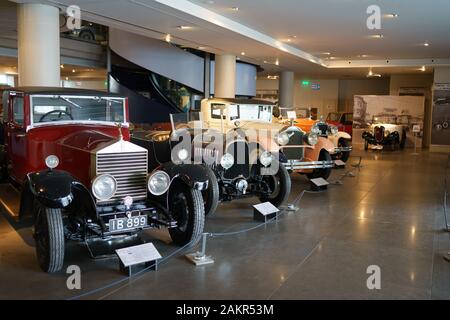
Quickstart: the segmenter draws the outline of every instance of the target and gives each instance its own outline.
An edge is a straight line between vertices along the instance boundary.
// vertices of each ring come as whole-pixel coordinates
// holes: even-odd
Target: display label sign
[[[311,89],[314,90],[320,90],[321,88],[320,84],[316,83],[312,83],[311,85]]]
[[[336,160],[335,163],[335,165],[341,167],[341,166],[345,166],[347,164],[341,160]]]
[[[315,184],[317,187],[321,187],[328,186],[329,184],[329,182],[322,178],[318,178],[314,179],[311,179],[311,182]]]
[[[421,126],[419,125],[414,125],[413,128],[413,133],[420,133],[421,131]]]
[[[296,111],[288,111],[287,114],[288,119],[297,119]]]
[[[276,213],[278,213],[280,210],[273,205],[273,204],[269,202],[264,202],[266,203],[263,203],[256,205],[253,206],[258,212],[265,216]]]
[[[122,262],[125,267],[129,267],[135,265],[158,260],[162,258],[160,254],[153,244],[154,243],[149,243],[145,244],[116,250],[116,253]]]

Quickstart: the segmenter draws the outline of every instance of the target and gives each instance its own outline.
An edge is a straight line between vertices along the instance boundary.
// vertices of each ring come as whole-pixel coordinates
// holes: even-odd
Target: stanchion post
[[[212,257],[206,255],[206,251],[207,237],[211,234],[205,233],[203,233],[202,237],[201,250],[202,251],[186,255],[186,258],[195,265],[198,266],[206,265],[215,263]]]

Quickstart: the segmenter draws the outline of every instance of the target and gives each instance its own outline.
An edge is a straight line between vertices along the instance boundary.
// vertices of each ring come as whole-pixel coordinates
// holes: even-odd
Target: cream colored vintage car
[[[305,174],[311,179],[321,177],[327,180],[334,165],[331,155],[335,150],[333,143],[315,133],[307,133],[298,127],[280,123],[272,116],[275,105],[268,101],[247,99],[225,99],[215,98],[203,100],[201,106],[202,118],[208,128],[214,128],[224,133],[234,130],[242,130],[247,133],[252,132],[246,136],[250,143],[255,143],[264,150],[280,156],[280,160],[289,171]],[[261,132],[265,130],[269,131],[273,130],[275,134],[271,137],[266,134],[253,134],[257,130]]]

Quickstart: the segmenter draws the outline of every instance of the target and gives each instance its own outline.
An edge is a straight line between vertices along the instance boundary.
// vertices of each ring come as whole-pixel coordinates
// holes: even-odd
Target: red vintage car
[[[55,88],[20,88],[7,90],[4,99],[3,133],[5,138],[1,167],[6,183],[0,184],[0,201],[13,217],[22,218],[28,215],[33,218],[37,258],[42,269],[47,272],[57,272],[63,268],[66,241],[105,241],[109,244],[126,236],[135,235],[146,228],[167,227],[174,243],[182,246],[195,243],[200,239],[204,223],[204,207],[201,193],[208,187],[208,176],[203,167],[192,165],[176,165],[171,162],[161,164],[157,167],[149,167],[148,150],[131,143],[128,119],[128,103],[126,98],[102,92]]]
[[[329,113],[326,122],[333,125],[337,126],[339,131],[344,131],[350,135],[351,136],[353,136],[353,113],[347,112],[335,112],[333,113]]]

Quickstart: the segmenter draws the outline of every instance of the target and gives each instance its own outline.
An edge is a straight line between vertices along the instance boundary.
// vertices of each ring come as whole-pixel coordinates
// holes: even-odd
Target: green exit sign
[[[304,80],[301,82],[302,86],[309,86],[310,85],[310,81],[306,80]]]

